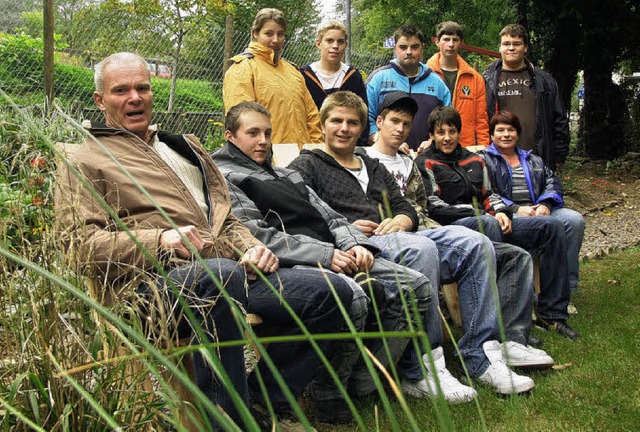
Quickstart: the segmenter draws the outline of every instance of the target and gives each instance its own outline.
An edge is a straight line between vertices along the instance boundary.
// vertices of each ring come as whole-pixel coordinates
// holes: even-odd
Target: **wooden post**
[[[47,113],[50,112],[54,97],[54,13],[54,0],[44,0],[43,6],[44,28],[43,32],[44,50],[44,81],[45,103],[45,108]]]
[[[227,15],[225,19],[225,30],[224,45],[223,68],[223,79],[229,66],[229,61],[233,54],[233,16]]]

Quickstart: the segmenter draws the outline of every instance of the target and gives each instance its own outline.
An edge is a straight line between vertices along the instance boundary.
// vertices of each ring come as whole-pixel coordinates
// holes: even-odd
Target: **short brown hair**
[[[520,135],[522,128],[519,118],[514,114],[506,110],[502,110],[494,114],[489,123],[490,135],[493,135],[497,124],[507,124],[514,127],[519,135]]]
[[[269,21],[273,21],[282,26],[285,31],[287,27],[287,23],[285,18],[283,12],[277,9],[273,8],[262,8],[256,15],[252,25],[251,31],[252,41],[254,38],[254,34],[259,33],[263,26]]]
[[[438,106],[429,114],[428,121],[429,133],[434,134],[436,127],[443,125],[455,126],[459,133],[462,128],[462,121],[459,112],[454,108],[450,106]]]
[[[350,91],[339,91],[329,95],[325,100],[322,105],[319,112],[321,123],[323,125],[329,116],[330,112],[337,108],[351,108],[356,110],[363,129],[368,119],[368,112],[367,107],[361,97]]]
[[[439,39],[444,35],[448,35],[459,36],[462,41],[464,38],[464,30],[463,26],[456,22],[452,21],[447,21],[439,23],[435,27],[435,34],[437,39]]]
[[[267,108],[257,102],[249,101],[245,101],[233,106],[227,113],[225,119],[225,130],[230,132],[235,137],[240,126],[240,116],[246,112],[256,112],[264,115],[270,119],[271,115]]]
[[[411,37],[417,37],[422,44],[425,44],[425,38],[423,32],[415,26],[410,24],[404,24],[397,29],[394,33],[395,44],[402,37],[410,38]]]
[[[529,45],[528,33],[525,27],[519,24],[507,24],[501,31],[499,35],[500,41],[502,38],[502,36],[518,37],[522,38],[525,45]]]
[[[343,32],[345,38],[349,37],[348,36],[348,30],[346,26],[340,21],[333,19],[327,21],[320,26],[317,31],[316,37],[316,41],[321,41],[325,33],[330,30],[339,30]]]

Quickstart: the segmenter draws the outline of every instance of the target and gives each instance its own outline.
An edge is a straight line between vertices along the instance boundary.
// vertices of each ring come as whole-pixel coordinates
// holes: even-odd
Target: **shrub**
[[[43,53],[43,44],[42,39],[34,39],[24,34],[12,35],[4,33],[0,33],[0,82],[6,83],[6,88],[10,88],[13,93],[29,92],[35,88],[39,88],[44,78],[43,71],[44,60]]]

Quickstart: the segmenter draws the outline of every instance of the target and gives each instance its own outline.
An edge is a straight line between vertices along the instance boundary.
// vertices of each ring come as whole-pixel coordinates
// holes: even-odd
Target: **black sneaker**
[[[565,337],[571,340],[576,340],[580,335],[572,329],[565,321],[548,321],[541,319],[539,316],[534,324],[544,330],[552,330]]]
[[[338,398],[322,401],[315,400],[317,422],[321,423],[338,424],[349,424],[353,422],[353,416],[344,399]]]
[[[542,348],[543,344],[543,341],[537,337],[532,335],[530,335],[528,341],[528,345],[533,347],[536,348]]]
[[[266,408],[254,403],[249,408],[251,414],[254,418],[259,427],[261,432],[268,432],[273,430],[274,422],[267,412]]]

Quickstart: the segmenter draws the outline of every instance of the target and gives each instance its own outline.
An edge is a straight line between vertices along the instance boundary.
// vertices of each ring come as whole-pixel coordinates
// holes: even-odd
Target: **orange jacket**
[[[262,104],[270,111],[273,130],[272,139],[273,144],[286,143],[297,143],[301,148],[304,143],[319,143],[323,142],[318,110],[307,88],[303,77],[297,67],[281,58],[275,59],[273,50],[256,42],[251,42],[246,52],[232,58],[233,63],[226,73],[223,83],[223,98],[225,113],[236,104],[246,101],[254,101]]]
[[[464,147],[479,145],[488,146],[490,142],[487,112],[486,105],[486,96],[484,78],[466,62],[463,58],[458,55],[458,72],[456,84],[452,97],[452,105],[460,113],[462,121],[462,128],[459,139],[460,144]],[[442,78],[444,79],[442,70],[440,66],[440,53],[436,53],[427,61],[427,65]]]

